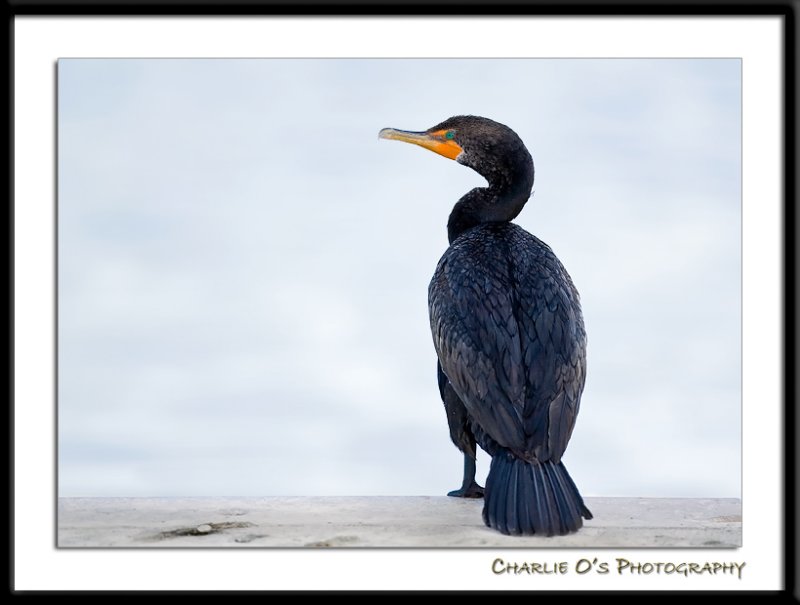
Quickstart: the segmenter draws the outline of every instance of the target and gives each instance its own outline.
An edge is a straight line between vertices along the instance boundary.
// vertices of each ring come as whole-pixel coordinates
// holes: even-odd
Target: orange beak
[[[406,131],[389,128],[383,128],[379,134],[379,138],[393,140],[397,140],[418,145],[450,159],[455,160],[464,150],[452,140],[444,139],[444,131],[435,133]]]

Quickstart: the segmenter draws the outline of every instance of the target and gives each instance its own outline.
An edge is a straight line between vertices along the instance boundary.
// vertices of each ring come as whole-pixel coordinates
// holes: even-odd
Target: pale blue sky
[[[741,64],[734,60],[74,60],[58,61],[59,371],[59,487],[61,496],[340,495],[441,495],[460,484],[461,455],[450,442],[438,391],[427,313],[427,284],[447,242],[445,224],[454,201],[483,180],[471,170],[415,147],[377,139],[382,127],[423,130],[454,114],[474,113],[508,124],[525,140],[536,165],[535,194],[516,221],[552,246],[580,289],[589,341],[587,382],[578,423],[564,460],[584,496],[740,496]],[[489,470],[486,455],[479,458],[479,475]]]

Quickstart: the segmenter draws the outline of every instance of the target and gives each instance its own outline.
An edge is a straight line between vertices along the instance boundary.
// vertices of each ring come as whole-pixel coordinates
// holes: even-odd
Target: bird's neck
[[[457,202],[450,215],[448,222],[448,239],[450,243],[466,231],[478,225],[487,223],[508,222],[514,219],[520,212],[530,196],[533,183],[533,172],[532,165],[528,174],[518,175],[518,178],[491,178],[489,187],[477,188],[470,191]]]

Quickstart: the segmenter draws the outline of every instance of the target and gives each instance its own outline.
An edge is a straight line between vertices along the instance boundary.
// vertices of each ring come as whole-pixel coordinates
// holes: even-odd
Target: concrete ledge
[[[707,547],[712,548],[741,546],[741,500],[735,499],[585,498],[594,516],[578,533],[557,537],[509,537],[485,527],[481,519],[482,501],[442,497],[280,497],[258,498],[60,498],[58,505],[58,547],[484,547]]]

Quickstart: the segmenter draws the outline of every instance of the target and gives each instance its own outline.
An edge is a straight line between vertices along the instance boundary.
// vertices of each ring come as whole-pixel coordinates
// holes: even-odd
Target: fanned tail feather
[[[509,451],[499,451],[493,457],[485,488],[483,518],[486,525],[508,535],[562,535],[576,531],[583,526],[583,519],[592,519],[592,514],[585,505],[581,496],[562,462],[555,463],[551,461],[530,463],[515,457]]]

